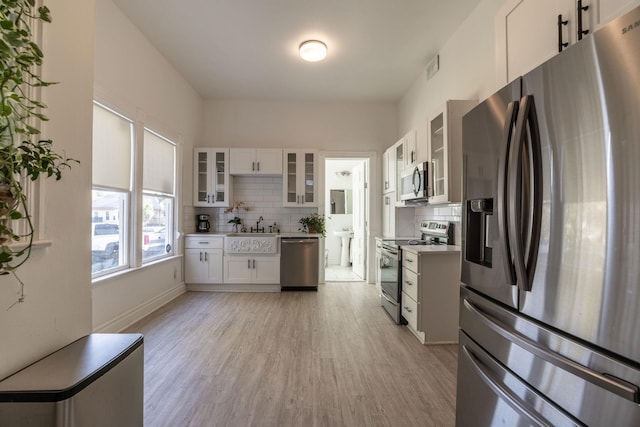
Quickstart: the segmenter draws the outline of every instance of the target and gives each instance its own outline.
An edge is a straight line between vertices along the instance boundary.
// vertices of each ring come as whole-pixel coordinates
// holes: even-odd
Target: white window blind
[[[93,168],[92,177],[94,186],[130,191],[131,182],[133,123],[109,110],[94,103],[93,120]]]
[[[170,195],[174,195],[175,163],[175,145],[169,141],[145,129],[144,134],[144,153],[143,176],[143,189],[146,191],[152,191]]]

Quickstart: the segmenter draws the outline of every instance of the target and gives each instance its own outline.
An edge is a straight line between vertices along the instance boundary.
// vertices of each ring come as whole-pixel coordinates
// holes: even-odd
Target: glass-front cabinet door
[[[440,113],[430,123],[430,139],[431,179],[431,192],[430,197],[445,196],[446,158],[444,131],[444,114]]]
[[[207,148],[196,148],[194,151],[194,206],[205,207],[228,207],[230,198],[230,181],[228,165],[229,157],[229,153],[228,149]]]
[[[284,167],[283,186],[284,192],[283,196],[284,206],[294,207],[305,206],[317,206],[317,153],[314,151],[300,150],[284,150]]]

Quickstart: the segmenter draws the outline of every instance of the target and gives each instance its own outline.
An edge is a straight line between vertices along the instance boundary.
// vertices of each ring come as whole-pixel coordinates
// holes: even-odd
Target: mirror
[[[330,192],[331,214],[352,214],[352,189],[331,189]]]

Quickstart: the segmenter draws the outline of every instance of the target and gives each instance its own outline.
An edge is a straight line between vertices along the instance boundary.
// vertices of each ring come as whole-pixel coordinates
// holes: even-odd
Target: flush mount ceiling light
[[[326,57],[327,51],[327,46],[323,42],[316,40],[307,40],[300,44],[299,49],[299,53],[301,58],[306,61],[311,62],[317,62],[322,60]]]

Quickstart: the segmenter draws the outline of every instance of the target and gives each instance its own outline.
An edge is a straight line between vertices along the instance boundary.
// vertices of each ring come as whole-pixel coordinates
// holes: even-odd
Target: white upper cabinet
[[[229,207],[231,186],[229,174],[229,150],[225,148],[194,148],[194,206],[203,207]]]
[[[382,165],[383,175],[383,182],[382,184],[383,194],[396,191],[396,167],[395,148],[391,147],[383,153]]]
[[[508,0],[498,12],[495,19],[496,31],[496,67],[499,87],[530,71],[570,45],[577,42],[581,36],[578,35],[578,19],[582,19],[582,30],[588,32],[594,31],[599,23],[599,11],[605,4],[630,2],[627,0],[582,0],[583,11],[578,15],[578,2],[574,0]]]
[[[284,150],[283,196],[283,205],[286,207],[300,207],[305,206],[314,207],[318,205],[317,196],[317,152],[313,150]]]
[[[599,0],[600,5],[599,18],[599,24],[603,25],[615,18],[627,12],[636,7],[640,6],[640,0]]]
[[[230,148],[230,175],[280,175],[283,173],[282,162],[282,149],[267,149],[245,148]]]
[[[433,115],[428,122],[430,162],[429,167],[431,189],[429,193],[429,204],[450,203],[456,203],[461,201],[462,189],[462,117],[477,104],[477,101],[463,100],[448,100],[440,111]]]

